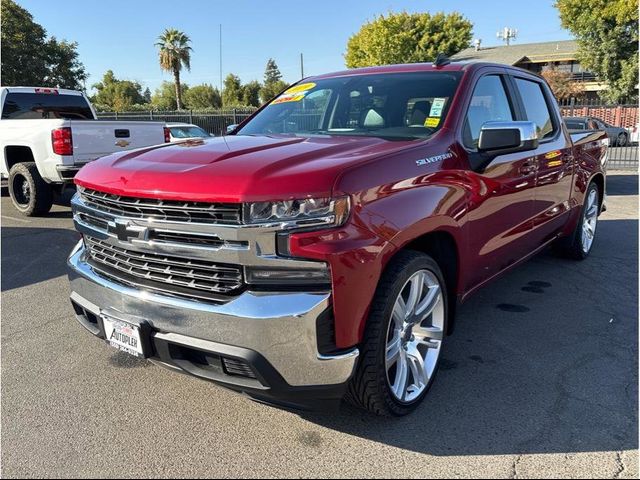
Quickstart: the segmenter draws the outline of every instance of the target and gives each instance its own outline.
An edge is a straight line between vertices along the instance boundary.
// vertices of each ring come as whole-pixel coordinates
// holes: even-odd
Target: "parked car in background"
[[[363,68],[308,78],[294,85],[224,137],[107,156],[83,168],[75,179],[79,189],[72,202],[75,227],[83,235],[68,259],[72,304],[78,321],[87,331],[124,351],[242,392],[262,401],[305,408],[325,407],[345,397],[356,405],[382,415],[407,415],[423,400],[434,380],[458,302],[547,246],[555,243],[569,258],[584,260],[592,250],[599,214],[604,210],[608,137],[603,131],[580,131],[569,135],[547,82],[530,72],[500,64],[446,62]]]
[[[173,143],[186,140],[193,139],[208,138],[213,136],[200,127],[192,124],[184,123],[173,123],[166,123],[170,133],[170,141]]]
[[[71,184],[75,175],[82,166],[102,156],[115,152],[169,142],[169,133],[162,122],[98,121],[94,110],[87,98],[82,92],[62,89],[30,87],[0,87],[0,175],[8,180],[8,188],[14,205],[18,211],[27,216],[42,214],[51,210],[54,192],[60,192],[65,184]]]
[[[574,130],[578,131],[583,130],[603,130],[607,133],[611,146],[625,146],[629,142],[630,132],[625,128],[613,126],[599,119],[592,117],[565,117],[564,120],[569,130]]]

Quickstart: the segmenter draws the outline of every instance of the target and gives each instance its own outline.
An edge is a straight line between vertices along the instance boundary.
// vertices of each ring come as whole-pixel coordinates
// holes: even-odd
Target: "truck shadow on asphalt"
[[[6,291],[46,281],[66,274],[66,259],[73,247],[79,241],[79,235],[74,230],[55,228],[39,228],[3,226],[1,230],[2,244],[1,279],[1,291]]]
[[[638,195],[638,175],[617,175],[609,174],[607,177],[607,194],[613,196],[634,195]]]
[[[459,308],[455,334],[446,339],[440,372],[424,403],[412,415],[397,419],[379,418],[344,404],[337,413],[303,413],[302,418],[321,426],[399,448],[438,456],[615,451],[638,448],[638,317],[638,220],[602,220],[599,226],[600,234],[591,256],[584,262],[566,261],[550,251],[544,252],[485,288]]]

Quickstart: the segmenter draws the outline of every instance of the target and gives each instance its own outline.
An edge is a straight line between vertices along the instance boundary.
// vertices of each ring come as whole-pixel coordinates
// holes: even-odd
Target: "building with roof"
[[[547,42],[484,47],[479,43],[474,47],[468,48],[452,56],[452,60],[465,61],[483,61],[501,63],[519,67],[536,73],[540,73],[549,68],[554,67],[558,70],[570,73],[574,81],[583,83],[584,90],[587,98],[597,98],[598,92],[606,88],[604,84],[598,82],[595,75],[584,70],[577,59],[578,44],[575,40]]]

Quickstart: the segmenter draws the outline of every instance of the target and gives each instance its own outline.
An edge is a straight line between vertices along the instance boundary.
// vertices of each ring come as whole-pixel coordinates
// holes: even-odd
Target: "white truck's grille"
[[[106,242],[85,235],[85,243],[93,266],[104,274],[115,279],[129,283],[139,283],[145,287],[182,296],[211,299],[211,295],[229,295],[243,286],[243,277],[241,268],[237,266],[220,264],[208,261],[182,258],[166,255],[145,253],[118,247]]]
[[[240,204],[226,203],[212,203],[157,199],[121,196],[97,191],[83,187],[80,191],[80,196],[86,205],[101,211],[115,215],[131,218],[139,218],[181,222],[190,222],[212,224],[240,225],[242,208]]]

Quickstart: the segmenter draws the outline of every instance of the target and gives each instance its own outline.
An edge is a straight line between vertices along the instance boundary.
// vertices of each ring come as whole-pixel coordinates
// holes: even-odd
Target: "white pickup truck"
[[[0,87],[0,175],[8,180],[9,193],[16,208],[24,215],[31,216],[47,213],[52,205],[54,194],[61,191],[65,184],[71,183],[78,170],[86,163],[113,152],[155,145],[170,141],[170,133],[163,122],[98,121],[93,107],[82,92],[62,89],[27,87]]]

